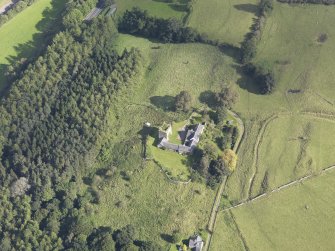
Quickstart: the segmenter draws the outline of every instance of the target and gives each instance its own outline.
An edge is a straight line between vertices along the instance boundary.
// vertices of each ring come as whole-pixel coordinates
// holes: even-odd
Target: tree
[[[135,236],[135,230],[133,226],[131,225],[127,225],[121,229],[117,231],[116,230],[115,238],[116,246],[120,248],[124,246],[127,246],[134,242]]]
[[[203,155],[207,157],[210,161],[216,159],[218,155],[218,151],[216,146],[215,145],[210,143],[206,143],[203,148]]]
[[[224,86],[220,92],[215,94],[215,97],[218,108],[219,107],[230,109],[237,101],[239,97],[238,93],[233,90],[230,86]]]
[[[191,107],[192,99],[191,95],[186,91],[182,91],[176,96],[175,101],[175,110],[179,112],[186,112],[190,111]]]
[[[91,235],[87,239],[90,250],[110,251],[116,250],[115,249],[115,243],[112,236],[113,233],[111,229],[107,227],[100,227],[97,229],[93,230]]]
[[[260,11],[262,15],[266,15],[272,12],[273,8],[273,0],[261,0],[260,5]]]
[[[227,111],[225,107],[222,106],[218,106],[220,107],[217,107],[216,112],[216,124],[220,125],[224,125],[223,124],[225,121],[227,117]]]
[[[225,149],[223,152],[222,156],[220,157],[220,161],[222,161],[224,165],[224,170],[225,174],[229,175],[235,171],[237,163],[237,156],[235,152],[233,150],[229,149]]]

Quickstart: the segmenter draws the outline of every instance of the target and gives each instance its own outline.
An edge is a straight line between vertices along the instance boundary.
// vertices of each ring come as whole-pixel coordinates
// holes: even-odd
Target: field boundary
[[[212,208],[210,217],[207,225],[208,235],[207,240],[205,243],[204,247],[204,251],[208,251],[211,244],[212,236],[213,235],[216,222],[218,213],[220,212],[220,206],[221,200],[228,177],[226,176],[225,176],[221,183],[214,200]],[[234,112],[230,110],[226,111],[231,115],[237,120],[238,126],[240,133],[235,145],[234,146],[233,150],[237,153],[239,149],[245,134],[245,129],[244,124],[242,120],[237,113]]]
[[[313,178],[317,178],[326,173],[335,169],[335,165],[333,165],[319,171],[319,173],[313,173],[302,177],[298,179],[285,184],[269,192],[261,194],[254,198],[240,203],[234,206],[220,210],[223,212],[240,207],[244,205],[249,204],[258,200],[264,197],[288,188],[303,182],[303,181],[308,180]]]
[[[258,195],[252,199],[251,195],[252,189],[252,185],[257,173],[257,167],[259,148],[262,142],[263,137],[268,125],[276,119],[286,116],[295,115],[291,112],[283,112],[281,113],[275,114],[268,118],[263,124],[258,134],[254,149],[254,156],[253,167],[255,164],[255,171],[252,176],[250,180],[250,185],[248,193],[249,197],[238,204],[234,206],[224,210],[232,209],[254,201],[259,199],[274,192],[277,192],[281,190],[313,177],[317,177],[323,173],[331,170],[335,168],[335,165],[323,169],[317,173],[309,174],[287,183],[269,192]],[[335,115],[333,114],[319,112],[307,111],[300,111],[297,115],[303,116],[307,116],[312,117],[318,119],[323,119],[335,124]]]

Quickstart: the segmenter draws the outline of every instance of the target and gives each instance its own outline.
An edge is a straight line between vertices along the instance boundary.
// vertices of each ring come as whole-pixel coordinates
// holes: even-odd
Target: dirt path
[[[257,171],[259,151],[259,146],[261,145],[264,135],[265,132],[269,124],[274,120],[278,118],[278,115],[273,115],[264,121],[262,126],[257,137],[255,145],[253,151],[253,162],[251,168],[253,171],[252,175],[249,181],[248,199],[249,198],[251,198],[252,194],[252,189],[255,178],[258,170]]]
[[[211,214],[208,222],[207,229],[209,233],[207,239],[207,240],[204,246],[204,251],[208,251],[211,243],[212,237],[214,230],[217,217],[218,214],[220,210],[220,205],[222,196],[225,186],[228,177],[224,177],[223,181],[221,183],[216,195],[212,208]],[[244,136],[245,128],[243,122],[239,116],[235,113],[229,110],[228,109],[228,113],[235,118],[238,124],[239,133],[238,138],[234,147],[233,150],[237,153],[240,147],[242,140]]]

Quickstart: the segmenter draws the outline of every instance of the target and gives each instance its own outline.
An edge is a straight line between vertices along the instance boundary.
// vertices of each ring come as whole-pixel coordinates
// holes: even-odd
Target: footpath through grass
[[[45,30],[43,29],[59,15],[65,4],[66,0],[50,1],[52,0],[39,0],[26,9],[24,10],[9,21],[0,28],[0,91],[6,86],[4,75],[6,67],[17,60],[17,57],[28,58],[36,54],[36,52],[43,48],[44,38],[42,34]]]

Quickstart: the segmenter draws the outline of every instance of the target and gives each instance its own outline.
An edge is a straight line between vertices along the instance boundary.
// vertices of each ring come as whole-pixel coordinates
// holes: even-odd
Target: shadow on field
[[[241,88],[246,90],[251,93],[259,95],[262,95],[260,90],[253,78],[249,77],[244,73],[243,68],[241,65],[232,65],[232,67],[236,69],[237,73],[242,77],[237,80],[237,83],[240,87]]]
[[[234,5],[234,8],[240,11],[248,12],[253,14],[257,14],[258,12],[258,6],[253,4],[236,4],[238,5]]]
[[[150,100],[151,104],[152,104],[158,108],[163,110],[164,111],[171,111],[174,109],[175,97],[167,95],[163,96],[156,96],[150,97]]]
[[[58,1],[52,1],[52,6],[44,10],[42,14],[43,16],[41,20],[36,24],[36,27],[38,32],[34,34],[32,40],[25,43],[19,44],[14,46],[17,56],[10,56],[6,57],[6,59],[10,65],[14,67],[14,72],[21,72],[25,70],[27,66],[37,58],[46,48],[46,47],[51,41],[54,35],[59,29],[61,17],[60,13],[64,10],[65,6],[65,0]],[[3,77],[5,73],[8,66],[6,65],[0,65],[0,80],[1,96],[6,95],[6,93],[10,87],[10,84],[20,76],[10,75],[8,79],[6,79]]]
[[[233,45],[227,44],[221,44],[218,46],[221,52],[227,56],[232,58],[233,60],[234,58],[234,62],[239,63],[241,56],[241,52],[240,48],[237,47]]]

